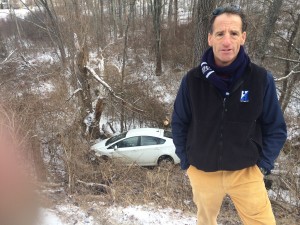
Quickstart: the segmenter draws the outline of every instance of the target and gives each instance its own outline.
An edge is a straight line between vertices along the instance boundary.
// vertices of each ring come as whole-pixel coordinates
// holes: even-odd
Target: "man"
[[[213,13],[210,24],[210,31],[208,35],[208,43],[210,47],[203,55],[201,64],[187,73],[182,80],[174,105],[174,111],[172,117],[172,124],[173,140],[176,147],[176,153],[181,160],[181,168],[186,170],[192,187],[194,201],[197,206],[198,225],[215,225],[224,196],[229,194],[243,223],[249,225],[261,224],[268,225],[276,224],[269,199],[263,181],[264,175],[268,175],[274,167],[274,163],[287,137],[285,121],[277,99],[276,88],[272,75],[263,68],[258,66],[251,62],[243,47],[246,39],[246,29],[247,25],[245,16],[239,8],[234,6],[218,7]]]

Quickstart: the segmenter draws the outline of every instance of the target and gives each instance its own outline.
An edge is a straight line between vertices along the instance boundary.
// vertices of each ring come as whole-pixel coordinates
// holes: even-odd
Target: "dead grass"
[[[178,165],[167,168],[158,167],[150,168],[143,167],[133,164],[128,166],[118,161],[100,161],[89,167],[85,167],[86,171],[75,172],[77,178],[83,179],[85,183],[77,183],[74,198],[77,203],[84,209],[89,210],[91,201],[108,206],[113,205],[125,206],[134,205],[147,205],[151,204],[165,208],[170,207],[176,209],[181,209],[183,212],[196,214],[196,208],[192,200],[192,193],[188,178]],[[229,197],[226,197],[223,202],[220,213],[217,222],[228,225],[233,225],[242,224],[239,218],[232,202]],[[272,200],[273,209],[277,220],[277,224],[282,225],[290,224],[295,225],[299,223],[299,216],[297,216],[297,210],[290,211],[273,201]],[[105,214],[101,211],[94,214],[103,220],[106,224],[110,224],[110,222]]]

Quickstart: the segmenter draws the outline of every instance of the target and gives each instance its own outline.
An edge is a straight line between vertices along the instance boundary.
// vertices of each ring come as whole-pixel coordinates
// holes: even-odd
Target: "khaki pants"
[[[254,166],[244,169],[236,171],[228,171],[206,172],[199,170],[193,166],[190,166],[187,171],[188,176],[192,187],[193,195],[193,199],[198,209],[197,216],[198,220],[197,225],[217,225],[217,219],[223,199],[227,193],[233,202],[238,213],[244,225],[274,225],[276,224],[269,199],[264,185],[263,176],[258,167]]]

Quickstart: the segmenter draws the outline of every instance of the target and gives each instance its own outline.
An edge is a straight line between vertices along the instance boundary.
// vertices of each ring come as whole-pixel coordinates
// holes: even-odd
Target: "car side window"
[[[134,147],[139,146],[139,138],[137,135],[136,137],[132,137],[125,139],[121,141],[120,141],[114,145],[109,148],[114,148],[116,146],[119,148]]]
[[[153,145],[157,145],[162,144],[166,141],[165,140],[157,137],[147,136],[142,136],[141,139],[141,146]]]

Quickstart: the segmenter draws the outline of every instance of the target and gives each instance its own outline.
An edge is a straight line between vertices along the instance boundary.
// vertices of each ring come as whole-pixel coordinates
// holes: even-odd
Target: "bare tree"
[[[194,55],[193,66],[199,65],[201,61],[201,56],[205,50],[208,46],[207,38],[209,30],[208,23],[209,25],[209,17],[215,6],[216,5],[215,0],[198,0],[197,4],[195,5],[196,7],[195,29],[194,48]]]
[[[120,37],[123,37],[123,7],[125,3],[123,5],[123,1],[122,0],[118,0],[118,25],[119,29]]]
[[[289,79],[285,79],[283,82],[282,86],[282,90],[279,101],[281,105],[283,111],[285,111],[290,101],[291,95],[295,85],[297,84],[297,80],[296,76],[293,76]],[[294,43],[296,38],[299,31],[300,21],[300,15],[299,13],[296,19],[295,17],[295,23],[292,29],[290,37],[287,43],[286,58],[290,58],[294,49]],[[291,71],[291,63],[288,59],[285,63],[285,69],[284,74],[289,74]],[[300,71],[300,63],[299,63],[298,64],[294,67],[299,69],[297,70]],[[298,60],[300,57],[300,52],[298,49]]]
[[[178,0],[174,0],[174,10],[173,14],[174,12],[174,16],[175,30],[175,35],[178,27]]]
[[[153,22],[155,39],[155,47],[156,65],[156,69],[155,71],[157,76],[160,76],[162,73],[162,63],[161,36],[161,23],[162,5],[162,0],[152,0],[150,1],[151,5],[151,9],[153,18]]]
[[[118,21],[116,14],[117,7],[116,6],[116,0],[111,0],[110,2],[109,0],[110,8],[110,13],[111,11],[110,15],[111,21],[113,25],[113,36],[115,42],[117,39],[118,28],[117,27],[117,19]]]
[[[130,3],[129,15],[128,15],[126,24],[124,42],[123,52],[122,61],[121,80],[121,88],[122,98],[124,95],[123,96],[124,91],[125,73],[126,60],[128,44],[128,34],[130,23],[132,22],[133,12],[134,12],[135,0],[131,0]],[[121,132],[125,131],[124,130],[125,114],[125,103],[126,102],[122,101],[121,114],[121,121],[120,119],[121,127]]]
[[[168,21],[169,27],[172,21],[173,13],[173,0],[169,0],[168,13]]]
[[[257,49],[256,56],[257,61],[258,59],[258,64],[262,65],[266,52],[267,47],[270,40],[271,36],[274,32],[275,28],[275,24],[279,16],[280,11],[283,1],[284,0],[275,0],[273,1],[272,1],[270,6],[269,7],[268,12],[266,16],[267,20],[265,24],[263,29],[259,46]]]
[[[92,31],[93,29],[95,33],[95,37],[98,49],[97,47],[98,54],[101,47],[102,46],[104,46],[105,42],[106,42],[104,24],[104,7],[103,0],[99,0],[97,1],[87,1],[86,4],[88,5],[88,9],[92,12],[93,18],[92,22],[93,24],[94,25]]]
[[[65,44],[63,40],[61,29],[55,10],[53,10],[53,4],[52,0],[37,0],[37,5],[41,5],[42,9],[45,10],[49,18],[50,24],[45,27],[48,31],[48,33],[52,40],[55,45],[57,45],[60,53],[61,60],[63,65],[66,66],[67,61],[66,59]]]

